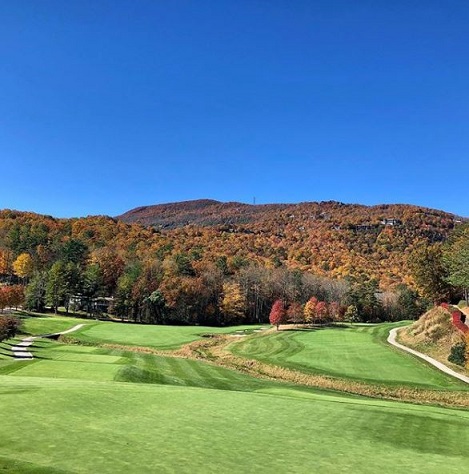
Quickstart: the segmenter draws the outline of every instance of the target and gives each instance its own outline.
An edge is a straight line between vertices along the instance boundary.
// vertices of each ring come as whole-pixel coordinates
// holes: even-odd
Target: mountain
[[[202,199],[196,200],[138,207],[122,214],[116,218],[127,223],[136,223],[163,229],[172,229],[188,226],[201,226],[205,227],[239,225],[263,224],[284,219],[289,223],[294,222],[304,224],[328,222],[331,227],[344,226],[377,226],[381,224],[389,226],[412,225],[418,223],[432,227],[437,233],[441,226],[445,229],[453,226],[455,222],[461,222],[465,220],[447,212],[417,206],[400,204],[388,205],[367,206],[355,204],[346,204],[334,201],[322,202],[309,202],[294,204],[273,204],[253,205],[236,202],[223,203],[215,200]]]
[[[164,261],[188,259],[196,270],[215,264],[228,276],[237,275],[242,268],[251,264],[269,268],[281,267],[339,279],[350,276],[378,279],[383,290],[401,282],[412,284],[406,259],[420,241],[431,243],[444,241],[454,227],[461,224],[463,220],[452,214],[437,210],[403,204],[370,206],[334,202],[252,205],[233,202],[226,203],[210,200],[199,200],[135,208],[116,218],[100,216],[69,219],[56,219],[31,213],[5,210],[0,212],[0,253],[7,268],[19,254],[25,252],[31,254],[36,268],[48,268],[62,253],[69,240],[83,243],[94,259],[106,254],[111,262],[116,254],[125,265],[138,261]]]
[[[215,200],[203,199],[197,200],[138,207],[123,214],[117,218],[127,223],[134,223],[168,229],[182,227],[187,225],[206,226],[237,224],[249,224],[264,219],[267,214],[285,209],[288,205],[281,204],[259,205],[252,205],[236,202],[223,203]]]
[[[466,220],[448,212],[411,205],[400,204],[368,206],[356,204],[346,204],[334,201],[322,202],[309,202],[294,204],[273,204],[253,205],[235,202],[224,202],[204,199],[198,200],[138,207],[115,218],[126,223],[135,223],[163,230],[169,230],[188,227],[210,227],[229,232],[269,233],[283,237],[296,232],[306,234],[319,230],[323,232],[330,230],[337,232],[350,231],[357,233],[376,234],[384,230],[394,229],[396,234],[413,233],[432,241],[444,240],[449,230]]]
[[[420,241],[431,243],[444,241],[455,226],[463,223],[464,219],[444,211],[403,204],[368,206],[335,202],[309,202],[294,204],[278,204],[252,205],[233,202],[226,203],[210,200],[198,200],[141,207],[128,211],[116,219],[126,223],[135,223],[152,227],[185,251],[190,252],[194,249],[201,249],[205,256],[248,259],[270,267],[284,265],[288,267],[336,278],[341,278],[350,275],[372,277],[380,281],[382,287],[388,287],[401,282],[410,283],[407,261],[408,256]]]

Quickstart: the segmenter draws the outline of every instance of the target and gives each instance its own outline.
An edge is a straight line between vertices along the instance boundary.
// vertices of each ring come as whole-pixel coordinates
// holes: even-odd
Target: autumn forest
[[[415,318],[432,302],[450,297],[460,298],[464,291],[461,285],[448,283],[448,267],[438,270],[439,263],[432,266],[437,282],[429,289],[428,262],[430,253],[437,261],[456,234],[466,237],[465,222],[456,216],[440,211],[406,205],[387,205],[370,207],[333,202],[254,206],[243,204],[202,200],[139,208],[115,218],[102,216],[62,219],[25,212],[6,210],[0,212],[0,271],[2,282],[0,302],[2,308],[22,304],[31,311],[62,311],[98,317],[105,313],[124,320],[149,323],[224,325],[240,323],[267,322],[274,301],[282,301],[286,320],[293,322],[340,320],[375,321]]]

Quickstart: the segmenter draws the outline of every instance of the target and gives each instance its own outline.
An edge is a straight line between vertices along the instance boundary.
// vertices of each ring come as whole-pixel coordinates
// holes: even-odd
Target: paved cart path
[[[17,360],[30,360],[34,358],[32,353],[29,350],[30,346],[32,346],[35,340],[39,338],[45,337],[58,336],[70,333],[79,329],[85,325],[83,324],[79,324],[67,330],[61,332],[55,333],[36,336],[32,336],[25,338],[19,343],[11,347],[11,351],[13,352],[13,357]]]
[[[466,383],[469,383],[469,377],[458,373],[453,370],[442,363],[434,359],[429,356],[414,350],[397,342],[396,339],[397,332],[399,328],[393,328],[390,332],[388,337],[387,342],[396,347],[400,349],[410,353],[426,361],[440,370]]]

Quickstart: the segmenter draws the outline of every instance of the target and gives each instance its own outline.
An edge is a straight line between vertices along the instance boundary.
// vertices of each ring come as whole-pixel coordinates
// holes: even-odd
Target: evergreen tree
[[[29,283],[26,287],[25,294],[25,301],[24,305],[25,309],[33,311],[42,312],[44,311],[46,303],[47,273],[45,272],[36,272],[31,279]]]

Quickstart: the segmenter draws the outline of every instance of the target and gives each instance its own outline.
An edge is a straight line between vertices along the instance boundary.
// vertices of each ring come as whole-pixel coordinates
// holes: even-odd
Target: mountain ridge
[[[225,202],[209,199],[192,200],[140,206],[125,212],[115,218],[127,223],[137,223],[142,225],[165,229],[172,229],[191,225],[207,227],[231,224],[243,225],[262,222],[271,218],[275,213],[290,212],[304,213],[311,212],[317,213],[308,217],[319,219],[332,217],[325,215],[321,216],[321,212],[327,213],[339,210],[356,212],[363,211],[363,219],[400,219],[403,215],[403,210],[451,217],[455,223],[468,220],[453,213],[427,207],[410,204],[379,204],[370,206],[362,204],[349,204],[336,201],[310,201],[295,203],[282,203],[250,204],[233,201]],[[290,214],[289,219],[295,219],[296,215]]]
[[[47,265],[60,254],[59,250],[70,239],[79,241],[92,253],[102,253],[104,248],[119,255],[121,260],[130,264],[135,261],[167,261],[183,258],[188,259],[194,267],[217,265],[228,275],[235,275],[248,265],[270,268],[282,267],[337,279],[349,277],[376,279],[384,289],[400,283],[413,284],[407,259],[421,243],[431,244],[445,241],[454,227],[466,221],[451,213],[415,205],[387,204],[369,206],[332,201],[291,204],[263,204],[257,205],[209,200],[196,200],[136,208],[116,218],[104,216],[90,216],[82,218],[57,219],[32,213],[17,212],[8,210],[0,211],[0,251],[14,259],[22,252],[29,253],[38,266]]]

